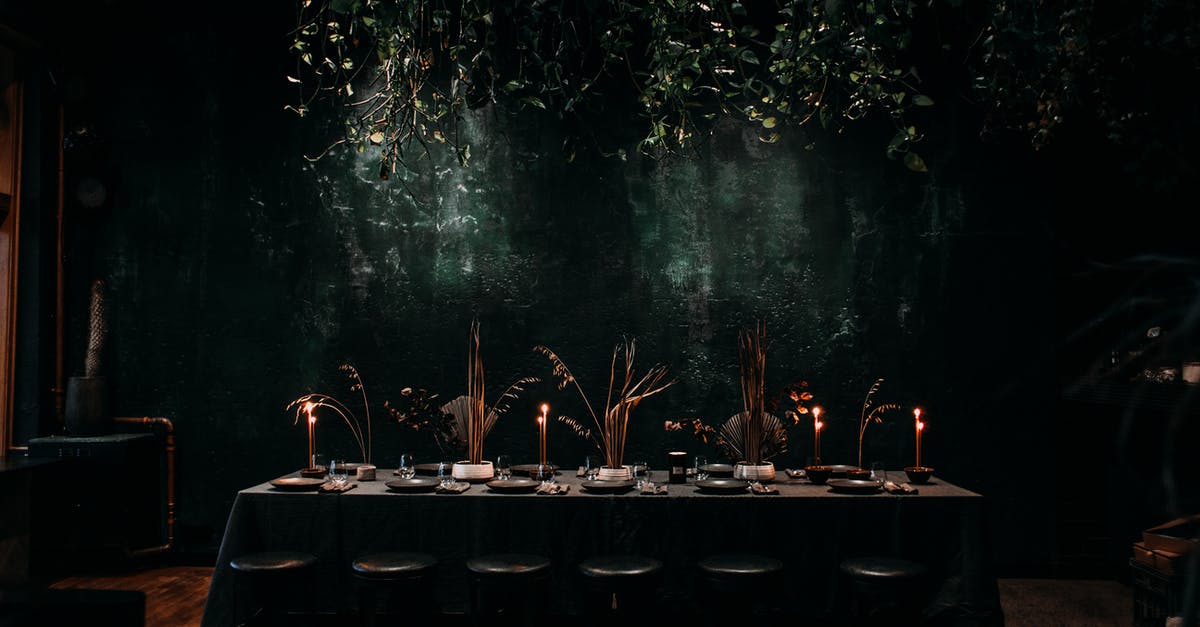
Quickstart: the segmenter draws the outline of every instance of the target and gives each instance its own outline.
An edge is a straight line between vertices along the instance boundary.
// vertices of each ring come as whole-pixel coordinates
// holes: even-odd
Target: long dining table
[[[866,555],[901,557],[927,565],[930,572],[930,597],[924,612],[928,625],[1003,625],[1003,617],[987,539],[984,496],[934,477],[915,494],[845,494],[779,473],[776,494],[709,494],[698,489],[693,482],[666,484],[666,473],[657,472],[650,478],[667,486],[666,494],[594,494],[582,488],[575,472],[560,472],[557,481],[571,487],[565,494],[506,494],[477,483],[461,494],[392,492],[386,485],[393,470],[380,468],[376,481],[361,481],[351,490],[336,493],[281,491],[267,482],[241,490],[235,499],[220,547],[203,616],[203,627],[232,625],[237,598],[230,559],[258,551],[298,550],[312,553],[319,559],[308,605],[322,612],[347,612],[357,604],[351,562],[360,555],[383,551],[420,551],[439,558],[435,599],[445,613],[465,612],[467,601],[466,559],[478,555],[503,552],[534,553],[552,559],[552,579],[544,591],[551,614],[571,615],[580,613],[578,562],[593,556],[630,553],[655,557],[664,563],[663,601],[692,612],[704,605],[698,594],[697,561],[707,555],[729,552],[765,554],[784,561],[784,572],[765,594],[784,614],[827,619],[843,610],[846,591],[837,567],[844,558]],[[904,471],[889,471],[891,480],[904,482]]]

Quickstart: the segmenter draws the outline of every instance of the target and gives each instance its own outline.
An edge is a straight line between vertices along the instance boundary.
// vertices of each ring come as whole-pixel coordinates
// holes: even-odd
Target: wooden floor
[[[1001,579],[998,584],[1007,625],[1051,625],[1065,627],[1127,627],[1132,621],[1132,594],[1128,586],[1113,581],[1093,580]],[[146,594],[146,627],[199,626],[212,572],[212,567],[167,567],[116,576],[73,577],[61,580],[51,587],[61,589],[71,588],[140,591]]]
[[[146,594],[145,627],[168,627],[199,626],[213,569],[209,567],[178,566],[154,569],[121,575],[73,577],[60,580],[50,587],[57,589],[88,589],[141,591]]]

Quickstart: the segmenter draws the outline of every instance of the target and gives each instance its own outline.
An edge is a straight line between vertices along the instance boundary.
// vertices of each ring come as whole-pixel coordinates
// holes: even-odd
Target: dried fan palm
[[[485,383],[483,363],[480,352],[479,325],[478,320],[472,320],[468,352],[468,375],[467,384],[468,394],[454,399],[442,407],[443,411],[454,416],[456,427],[467,443],[467,461],[472,464],[481,464],[483,460],[483,442],[501,415],[509,409],[511,401],[515,400],[524,390],[525,385],[539,381],[537,377],[523,377],[509,385],[496,401],[489,407],[485,400]]]
[[[760,427],[762,435],[759,443],[758,462],[752,462],[760,464],[767,459],[786,452],[788,440],[784,423],[777,417],[768,413],[762,413],[760,420]],[[737,460],[748,460],[752,458],[747,449],[745,435],[747,431],[747,412],[739,412],[722,424],[719,430],[725,449],[731,458]]]

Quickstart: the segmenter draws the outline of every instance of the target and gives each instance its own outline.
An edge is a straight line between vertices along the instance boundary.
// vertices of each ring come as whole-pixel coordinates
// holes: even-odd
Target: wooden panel
[[[21,85],[17,78],[15,53],[0,45],[0,458],[5,456],[11,443],[13,365],[14,361],[18,237],[19,233],[19,183],[21,143],[20,131],[22,98]]]

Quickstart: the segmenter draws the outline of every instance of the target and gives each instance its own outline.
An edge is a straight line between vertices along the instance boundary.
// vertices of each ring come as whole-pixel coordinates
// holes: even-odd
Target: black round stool
[[[921,624],[921,613],[927,601],[926,580],[929,572],[923,564],[897,558],[868,556],[844,560],[840,566],[840,571],[850,582],[849,607],[851,620],[855,625],[908,627]]]
[[[591,624],[648,625],[652,622],[663,565],[659,560],[638,555],[614,555],[590,558],[580,563],[578,568],[586,583],[586,612]]]
[[[374,626],[381,607],[389,613],[398,614],[399,608],[404,608],[402,617],[405,623],[413,619],[418,624],[429,624],[433,622],[436,612],[433,587],[438,561],[431,554],[406,552],[385,552],[361,556],[352,562],[352,568],[359,585],[359,607],[364,626]]]
[[[541,556],[525,554],[494,554],[471,558],[465,563],[469,573],[470,610],[474,625],[535,625],[541,622],[551,571],[550,560]]]
[[[229,562],[235,576],[234,625],[244,624],[238,620],[238,601],[236,596],[241,589],[250,592],[251,605],[250,620],[256,620],[260,614],[267,624],[280,625],[289,623],[288,612],[296,607],[293,599],[304,599],[310,602],[313,597],[312,575],[316,562],[316,557],[309,553],[289,551],[251,553],[233,559]]]
[[[784,564],[778,559],[752,554],[722,554],[703,558],[698,564],[705,592],[710,594],[709,600],[713,602],[714,611],[706,614],[710,624],[729,624],[733,622],[744,622],[747,611],[760,616],[774,609],[763,602],[774,597],[772,590],[778,587],[778,579]]]

